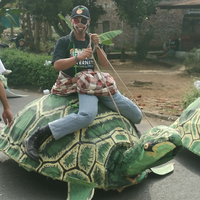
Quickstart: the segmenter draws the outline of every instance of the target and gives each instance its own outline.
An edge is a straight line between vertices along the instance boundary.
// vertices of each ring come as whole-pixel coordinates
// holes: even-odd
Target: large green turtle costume
[[[22,141],[33,133],[37,128],[42,126],[53,120],[60,118],[72,112],[78,112],[78,102],[77,95],[73,95],[66,97],[61,97],[50,94],[45,95],[41,98],[34,101],[26,106],[14,118],[14,125],[9,129],[6,128],[1,131],[0,138],[0,149],[11,158],[17,162],[26,169],[30,171],[32,170],[54,179],[68,182],[68,200],[80,200],[92,199],[94,188],[102,188],[106,190],[113,189],[121,190],[125,187],[138,183],[144,179],[150,168],[163,164],[173,158],[182,146],[181,138],[178,131],[173,128],[165,126],[155,127],[141,135],[134,125],[130,123],[127,119],[123,117],[125,123],[135,145],[132,148],[129,136],[119,115],[99,102],[99,111],[94,121],[91,125],[66,136],[61,139],[56,141],[51,135],[41,146],[39,150],[40,161],[38,162],[31,159],[25,154]]]

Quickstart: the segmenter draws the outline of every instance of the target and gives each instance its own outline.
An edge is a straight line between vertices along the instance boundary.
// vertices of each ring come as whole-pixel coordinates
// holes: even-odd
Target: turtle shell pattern
[[[181,115],[170,127],[179,130],[180,135],[182,139],[183,146],[185,147],[194,153],[200,156],[200,126],[199,128],[200,120],[200,98],[199,98],[196,100],[186,108]]]
[[[17,162],[27,170],[33,170],[46,176],[63,181],[67,181],[68,176],[89,182],[96,183],[97,188],[109,188],[109,182],[116,182],[116,188],[118,188],[117,181],[107,179],[112,179],[112,176],[108,175],[108,168],[111,169],[115,167],[115,162],[130,146],[129,137],[120,117],[117,113],[109,109],[99,102],[99,111],[94,121],[91,125],[66,136],[56,141],[51,135],[40,147],[39,154],[41,158],[40,162],[37,162],[29,158],[24,152],[24,148],[22,142],[25,138],[31,135],[37,128],[47,124],[49,122],[55,120],[73,112],[74,113],[78,113],[78,107],[73,107],[68,105],[67,101],[74,106],[78,106],[78,100],[77,95],[73,95],[66,97],[62,97],[50,94],[42,97],[25,106],[14,118],[14,125],[9,129],[5,128],[0,135],[0,149],[11,158]],[[137,130],[134,125],[130,123],[127,119],[123,117],[125,123],[130,133],[133,140],[137,142],[139,139]]]

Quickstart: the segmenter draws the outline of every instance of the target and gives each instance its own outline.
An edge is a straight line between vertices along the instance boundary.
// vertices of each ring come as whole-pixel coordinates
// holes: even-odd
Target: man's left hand
[[[91,41],[92,40],[94,44],[99,44],[99,36],[96,34],[91,34],[90,32],[91,37]]]

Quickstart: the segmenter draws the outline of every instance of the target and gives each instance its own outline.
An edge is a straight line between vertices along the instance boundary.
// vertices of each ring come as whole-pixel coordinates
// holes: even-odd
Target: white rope
[[[108,63],[118,77],[121,82],[127,91],[134,101],[135,103],[143,114],[151,126],[152,128],[153,126],[146,115],[140,108],[132,94],[126,86],[122,79],[121,78],[112,65],[109,61],[105,55],[105,59],[106,58]],[[97,45],[96,48],[98,48],[101,52],[104,56],[104,53],[101,48]]]
[[[112,100],[119,115],[122,121],[122,123],[123,123],[126,130],[128,134],[130,142],[130,147],[133,148],[134,144],[133,139],[132,141],[131,135],[125,123],[119,110],[115,102],[111,93],[110,94],[110,90],[109,90],[107,85],[104,79],[103,80],[103,75],[92,53],[92,58],[94,61],[95,65],[100,73],[102,77],[101,77],[107,89]],[[90,37],[90,42],[88,46],[88,48],[91,48],[91,35]],[[97,47],[98,48],[100,49],[98,45],[94,45],[94,51]],[[101,51],[103,54],[103,55],[105,54]],[[107,60],[106,56],[105,57]]]

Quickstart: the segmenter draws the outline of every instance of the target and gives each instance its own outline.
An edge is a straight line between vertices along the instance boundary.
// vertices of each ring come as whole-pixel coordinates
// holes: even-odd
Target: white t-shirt
[[[6,70],[0,58],[0,74],[1,74]]]

